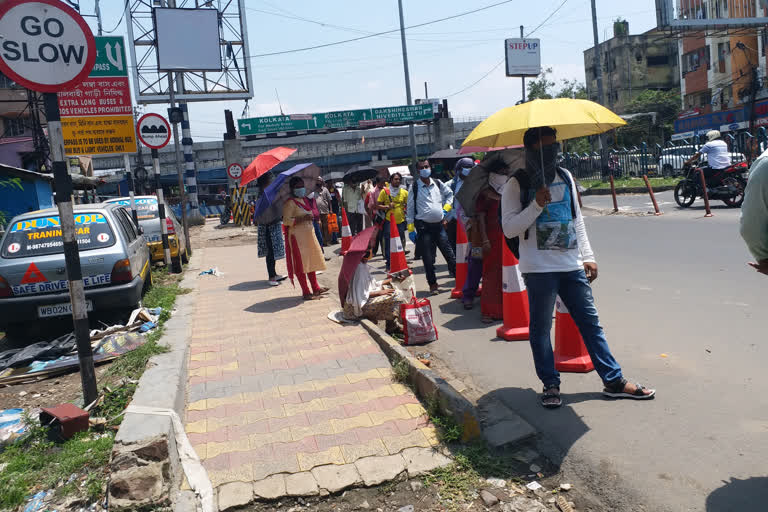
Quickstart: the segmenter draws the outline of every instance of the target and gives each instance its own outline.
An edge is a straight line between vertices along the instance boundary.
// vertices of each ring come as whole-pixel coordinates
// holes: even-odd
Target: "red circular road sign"
[[[234,180],[239,180],[242,175],[244,169],[242,165],[238,163],[232,163],[227,168],[227,173],[230,178]]]
[[[0,4],[0,31],[2,42],[0,46],[0,71],[15,82],[29,89],[41,92],[56,92],[72,89],[87,78],[93,67],[96,56],[96,46],[92,32],[81,16],[72,8],[57,0],[8,0]]]
[[[167,120],[159,114],[149,113],[141,117],[137,124],[137,133],[140,140],[145,146],[154,149],[159,149],[167,145],[171,137],[171,127]]]

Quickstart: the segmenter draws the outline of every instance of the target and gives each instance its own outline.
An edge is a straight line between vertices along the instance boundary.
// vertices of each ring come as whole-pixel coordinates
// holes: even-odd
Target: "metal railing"
[[[689,139],[667,142],[663,147],[658,144],[648,145],[643,142],[640,146],[607,148],[601,151],[578,153],[568,152],[561,154],[561,161],[560,165],[568,169],[579,179],[607,179],[611,174],[616,178],[642,177],[644,175],[651,177],[674,177],[683,175],[684,163],[694,155],[706,142],[706,137],[703,135]],[[745,132],[734,134],[725,134],[723,138],[728,146],[732,164],[745,161],[749,164],[768,148],[768,133],[765,127],[760,127],[755,135]]]

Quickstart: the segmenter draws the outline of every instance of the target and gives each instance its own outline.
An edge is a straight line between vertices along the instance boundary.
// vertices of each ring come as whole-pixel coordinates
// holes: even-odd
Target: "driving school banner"
[[[58,98],[66,155],[71,156],[132,153],[137,151],[132,102],[128,77],[128,67],[123,36],[99,36],[95,38],[97,51],[96,61],[89,77],[72,90],[58,93]]]

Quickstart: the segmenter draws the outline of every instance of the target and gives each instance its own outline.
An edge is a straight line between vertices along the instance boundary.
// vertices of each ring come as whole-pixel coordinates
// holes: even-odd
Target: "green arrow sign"
[[[242,119],[238,120],[240,134],[244,136],[296,131],[357,128],[369,126],[382,126],[388,124],[396,124],[431,120],[434,117],[432,103],[415,105],[319,113],[303,116],[274,116]]]
[[[97,53],[94,66],[89,76],[92,77],[128,77],[128,65],[125,53],[125,44],[122,36],[97,36],[95,38]]]

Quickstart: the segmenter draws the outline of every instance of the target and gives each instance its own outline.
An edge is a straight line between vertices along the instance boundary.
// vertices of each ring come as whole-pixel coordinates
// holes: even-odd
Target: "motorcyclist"
[[[722,139],[721,134],[718,130],[710,130],[706,135],[708,142],[701,147],[691,158],[684,163],[685,167],[691,165],[699,160],[702,154],[707,154],[707,165],[702,168],[708,187],[713,187],[719,185],[719,182],[715,183],[712,178],[720,171],[731,165],[731,159],[727,143]]]

